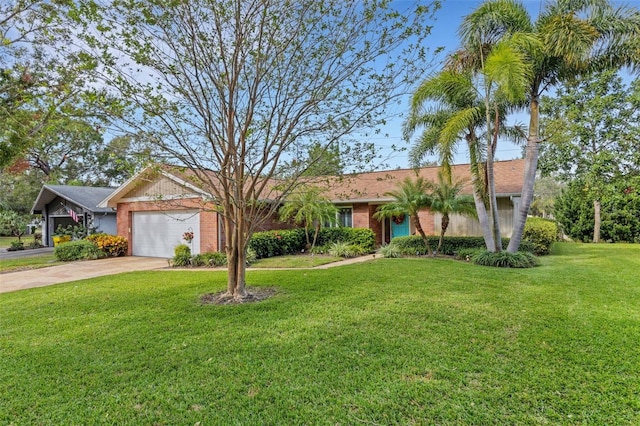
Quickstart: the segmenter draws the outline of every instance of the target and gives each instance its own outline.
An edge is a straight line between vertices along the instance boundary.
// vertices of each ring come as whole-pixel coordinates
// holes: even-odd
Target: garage
[[[190,245],[192,254],[198,254],[200,246],[200,215],[198,210],[179,210],[177,211],[148,211],[132,213],[132,255],[140,256],[170,258],[174,256],[174,247],[180,244]],[[194,238],[191,243],[187,243],[183,238],[184,232],[193,232]]]

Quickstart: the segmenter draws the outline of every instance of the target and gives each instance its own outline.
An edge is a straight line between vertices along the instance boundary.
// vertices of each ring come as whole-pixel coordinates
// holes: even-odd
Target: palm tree
[[[435,255],[441,251],[442,246],[445,234],[449,226],[451,214],[459,214],[465,216],[477,217],[477,214],[473,197],[468,195],[461,195],[464,186],[464,182],[459,180],[453,183],[450,175],[447,175],[440,170],[438,174],[438,183],[432,186],[430,211],[442,214],[441,227],[441,231],[437,249],[436,248]]]
[[[514,0],[493,0],[484,3],[464,20],[460,32],[463,42],[469,44],[482,45],[482,51],[491,50],[493,45],[516,34],[533,34],[540,42],[536,44],[523,45],[522,50],[532,71],[528,84],[529,126],[525,155],[526,161],[523,192],[511,239],[507,250],[514,253],[519,248],[526,219],[532,200],[539,153],[539,104],[542,93],[553,85],[580,74],[591,71],[628,66],[640,72],[640,13],[637,9],[626,6],[614,8],[609,0],[557,0],[549,3],[534,23],[521,3]],[[479,54],[467,62],[480,62]]]
[[[308,187],[291,195],[279,210],[280,220],[285,221],[293,220],[294,223],[304,226],[306,239],[306,247],[308,250],[314,248],[321,227],[326,223],[335,223],[338,210],[330,201],[322,196],[322,189],[315,187]],[[310,238],[310,229],[314,229],[313,239]]]
[[[486,247],[491,251],[502,250],[493,172],[493,158],[499,135],[513,137],[523,133],[522,129],[506,127],[504,121],[508,112],[521,105],[524,100],[524,89],[529,70],[517,48],[523,42],[534,42],[529,38],[523,36],[507,40],[485,56],[479,55],[482,63],[480,73],[471,68],[451,67],[425,80],[414,94],[410,116],[404,125],[405,138],[409,138],[418,127],[423,127],[424,131],[412,152],[414,163],[426,153],[435,151],[439,154],[444,173],[450,178],[451,161],[459,140],[466,140],[469,150],[474,200]],[[458,63],[460,55],[474,57],[468,52],[460,51],[449,63]],[[435,101],[435,107],[425,108],[426,103]],[[467,49],[481,48],[471,45]]]
[[[419,217],[419,210],[430,207],[432,200],[428,193],[434,185],[420,176],[415,181],[406,177],[396,190],[387,192],[383,195],[393,197],[393,201],[378,208],[373,217],[379,220],[383,218],[388,218],[405,214],[410,217],[417,231],[423,240],[429,256],[431,256],[432,252],[426,235],[421,225]]]

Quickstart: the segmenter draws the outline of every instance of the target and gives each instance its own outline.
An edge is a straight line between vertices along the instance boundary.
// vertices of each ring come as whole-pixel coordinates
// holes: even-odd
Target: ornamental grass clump
[[[533,254],[526,252],[520,252],[512,253],[505,251],[497,252],[481,251],[473,256],[471,259],[475,265],[508,268],[530,268],[538,265],[538,260]]]

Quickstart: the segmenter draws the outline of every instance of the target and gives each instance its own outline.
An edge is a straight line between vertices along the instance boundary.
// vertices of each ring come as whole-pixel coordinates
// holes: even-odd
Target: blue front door
[[[392,218],[391,223],[391,238],[410,235],[410,230],[409,219],[408,215],[404,215],[404,218],[400,223],[399,218]]]

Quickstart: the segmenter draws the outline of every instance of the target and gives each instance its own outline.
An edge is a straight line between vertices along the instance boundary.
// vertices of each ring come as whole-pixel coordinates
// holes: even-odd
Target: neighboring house
[[[194,238],[189,243],[193,254],[224,250],[224,233],[221,217],[211,196],[198,185],[188,172],[179,169],[150,167],[135,175],[99,203],[100,208],[117,209],[117,234],[129,239],[129,255],[160,257],[172,257],[174,246],[187,242],[182,238],[185,232],[193,232]],[[415,230],[406,217],[378,221],[372,217],[379,206],[392,200],[383,193],[393,190],[406,177],[422,176],[431,181],[437,181],[438,167],[428,167],[417,170],[411,169],[364,173],[344,176],[323,184],[328,186],[326,195],[339,207],[339,222],[341,226],[370,228],[375,232],[377,245],[388,243],[392,237],[414,234]],[[523,185],[524,160],[495,162],[496,187],[502,235],[510,236]],[[482,235],[478,222],[474,219],[453,216],[447,235]],[[420,214],[423,227],[428,234],[438,235],[440,228],[440,216],[425,210]],[[458,165],[453,167],[454,179],[469,179],[469,165]],[[262,229],[279,229],[291,227],[272,218],[263,225]],[[471,194],[470,181],[466,186],[466,193]]]
[[[42,232],[43,245],[53,246],[52,238],[58,226],[66,227],[70,225],[74,226],[83,225],[98,232],[116,234],[116,214],[113,209],[97,207],[99,203],[114,191],[114,188],[55,185],[44,185],[39,194],[32,209],[31,214],[41,214],[43,219]]]

